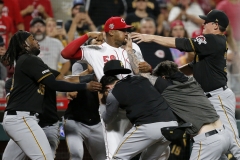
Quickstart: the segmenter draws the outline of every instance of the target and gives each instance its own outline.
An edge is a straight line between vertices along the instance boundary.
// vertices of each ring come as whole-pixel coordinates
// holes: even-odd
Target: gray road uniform
[[[59,142],[59,121],[58,123],[59,118],[57,114],[56,101],[56,91],[53,91],[46,87],[45,86],[44,104],[44,108],[43,113],[38,115],[37,118],[38,118],[40,127],[41,127],[46,135],[47,138],[51,148],[53,156],[55,157],[56,152]],[[26,155],[21,149],[11,138],[3,154],[3,159],[13,159],[11,160],[19,159],[23,160],[24,159],[29,159]],[[10,79],[6,81],[5,89],[8,96],[9,94],[10,96],[10,90],[12,83],[12,79]],[[56,77],[60,74],[59,72],[51,69],[50,70],[54,75]]]
[[[189,160],[216,160],[226,153],[230,145],[230,138],[227,132],[224,127],[209,131],[204,133],[198,134],[203,125],[213,123],[219,119],[219,117],[210,102],[205,95],[199,84],[195,81],[194,77],[188,78],[181,72],[176,72],[168,79],[158,78],[154,86],[162,95],[166,100],[170,106],[173,112],[184,122],[188,122],[192,123],[193,127],[185,129],[187,133],[193,136],[193,141],[194,141],[191,155]]]
[[[45,85],[52,90],[67,91],[82,90],[86,90],[86,84],[72,84],[65,82],[60,81],[56,81],[55,78],[50,71],[47,65],[44,64],[42,60],[34,55],[28,54],[23,54],[17,59],[13,81],[12,89],[10,94],[9,99],[4,115],[3,123],[3,127],[5,131],[9,136],[23,151],[30,159],[47,160],[53,160],[53,154],[46,136],[44,132],[40,126],[39,126],[35,116],[36,113],[42,113],[43,109],[43,102],[45,91]]]
[[[99,110],[98,112],[99,106],[98,92],[83,91],[79,91],[77,97],[70,101],[67,109],[64,116],[65,120],[64,125],[65,136],[69,151],[71,160],[79,160],[83,159],[84,152],[83,143],[84,142],[93,160],[102,160],[106,159],[106,153],[104,140],[103,133],[102,125],[100,121]],[[73,64],[72,70],[74,75],[81,73],[86,66],[79,61]],[[81,83],[85,80],[81,79]],[[94,76],[90,76],[90,79]],[[84,79],[87,81],[89,79]]]
[[[229,149],[235,158],[240,159],[240,143],[239,136],[236,123],[235,114],[236,101],[235,96],[231,89],[227,88],[227,82],[226,61],[227,47],[226,36],[222,35],[207,34],[193,39],[177,38],[176,41],[176,46],[179,50],[186,51],[193,51],[196,53],[193,62],[188,65],[193,68],[193,75],[196,80],[201,86],[205,93],[205,94],[211,102],[220,117],[222,122],[231,136],[231,145]],[[223,159],[227,159],[224,156]]]
[[[165,101],[162,97],[146,78],[139,76],[127,76],[127,77],[117,82],[115,86],[110,93],[108,93],[106,104],[106,111],[102,115],[103,120],[108,124],[112,122],[111,121],[115,117],[119,107],[126,110],[126,115],[133,125],[133,127],[125,134],[120,143],[112,159],[118,159],[125,160],[130,159],[139,153],[143,152],[141,155],[141,159],[158,159],[161,155],[167,148],[170,143],[161,133],[160,128],[170,126],[178,126],[176,118]],[[163,159],[167,159],[169,157],[162,157]]]

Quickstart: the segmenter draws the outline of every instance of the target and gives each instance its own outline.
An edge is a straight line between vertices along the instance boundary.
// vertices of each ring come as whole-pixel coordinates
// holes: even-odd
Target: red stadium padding
[[[63,97],[59,98],[57,98],[57,109],[60,110],[66,110],[67,108],[67,107],[69,100],[67,98]],[[4,111],[6,106],[6,102],[5,98],[0,98],[0,111]]]

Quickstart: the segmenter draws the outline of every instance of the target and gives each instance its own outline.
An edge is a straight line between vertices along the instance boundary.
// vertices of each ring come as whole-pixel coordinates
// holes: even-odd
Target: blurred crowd
[[[228,40],[228,53],[227,57],[228,63],[228,70],[229,86],[236,94],[240,93],[240,62],[240,0],[72,0],[71,15],[66,22],[62,19],[56,19],[51,0],[0,0],[0,55],[5,52],[12,35],[18,30],[25,30],[31,32],[36,40],[38,40],[41,47],[41,52],[39,56],[50,67],[58,70],[64,75],[71,74],[71,67],[74,62],[65,59],[61,57],[61,50],[69,43],[80,36],[90,31],[103,31],[105,21],[112,16],[120,16],[124,18],[127,24],[134,26],[128,32],[139,32],[145,34],[153,34],[165,36],[193,38],[201,35],[203,21],[197,16],[206,14],[214,8],[224,11],[230,19],[230,25],[225,34]],[[154,43],[141,43],[139,45],[145,60],[154,68],[160,61],[169,60],[176,62],[180,66],[193,61],[194,54],[190,52],[182,52],[176,49],[164,47]],[[14,72],[14,67],[10,68],[5,67],[4,64],[0,64],[0,97],[4,97],[4,84],[5,80],[12,77]]]

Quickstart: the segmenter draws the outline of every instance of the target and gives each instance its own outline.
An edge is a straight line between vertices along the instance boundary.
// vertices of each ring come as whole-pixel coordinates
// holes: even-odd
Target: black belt
[[[218,133],[217,130],[211,130],[213,131],[206,132],[205,135],[207,137],[211,136]],[[194,144],[194,139],[192,137],[192,141]]]
[[[7,115],[17,115],[17,111],[12,110],[8,110],[10,111],[7,111]],[[28,115],[33,116],[37,113],[35,112],[30,112],[32,111],[28,112],[31,113]],[[26,112],[27,112],[27,111],[26,110]]]
[[[224,92],[228,87],[229,86],[225,86],[221,87],[223,90]],[[213,96],[209,93],[207,93],[206,96],[208,98],[212,97]]]

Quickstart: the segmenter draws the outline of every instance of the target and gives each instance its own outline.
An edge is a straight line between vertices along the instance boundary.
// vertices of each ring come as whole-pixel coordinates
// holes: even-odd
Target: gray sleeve
[[[119,103],[112,93],[109,93],[107,97],[106,104],[106,112],[105,110],[102,114],[103,121],[107,124],[111,123],[111,122],[116,116],[118,112],[118,109]]]
[[[81,63],[79,62],[75,62],[72,67],[72,74],[74,75],[81,74],[79,73],[83,72],[83,67]]]

